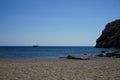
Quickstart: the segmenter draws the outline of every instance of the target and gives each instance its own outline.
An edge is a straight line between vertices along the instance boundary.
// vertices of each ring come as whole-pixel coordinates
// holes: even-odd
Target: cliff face
[[[112,22],[107,24],[105,27],[106,28],[102,31],[102,35],[98,38],[96,42],[96,46],[94,47],[103,48],[120,48],[120,19],[118,20],[116,20]]]

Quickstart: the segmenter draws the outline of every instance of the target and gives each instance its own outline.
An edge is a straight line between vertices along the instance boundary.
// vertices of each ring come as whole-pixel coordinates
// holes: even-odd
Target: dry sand
[[[0,60],[0,80],[120,80],[120,59],[118,58],[94,58],[96,59],[84,60],[78,60],[60,59],[48,59],[30,60]]]

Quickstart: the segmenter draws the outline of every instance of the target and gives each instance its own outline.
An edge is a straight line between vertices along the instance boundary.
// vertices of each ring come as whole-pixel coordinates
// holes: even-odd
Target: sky
[[[95,46],[97,38],[100,36],[102,31],[107,23],[113,21],[117,19],[120,19],[120,0],[0,0],[0,46],[31,46],[35,44],[36,42],[41,46]]]

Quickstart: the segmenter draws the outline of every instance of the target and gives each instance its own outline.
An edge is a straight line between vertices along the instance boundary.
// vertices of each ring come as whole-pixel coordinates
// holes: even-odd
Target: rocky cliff
[[[116,20],[107,24],[105,27],[106,28],[102,31],[102,35],[98,38],[96,42],[96,46],[94,47],[103,48],[120,48],[120,19]]]

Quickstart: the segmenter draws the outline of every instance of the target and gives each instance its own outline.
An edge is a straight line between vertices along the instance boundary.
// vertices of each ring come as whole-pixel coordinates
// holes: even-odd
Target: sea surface
[[[0,46],[0,59],[32,59],[47,58],[54,58],[65,57],[69,55],[71,55],[76,57],[80,57],[84,54],[87,54],[93,57],[95,57],[95,55],[101,53],[101,51],[116,51],[119,49],[109,48],[108,49],[102,48],[95,48],[92,46],[45,46],[35,47],[37,48],[30,46]]]

